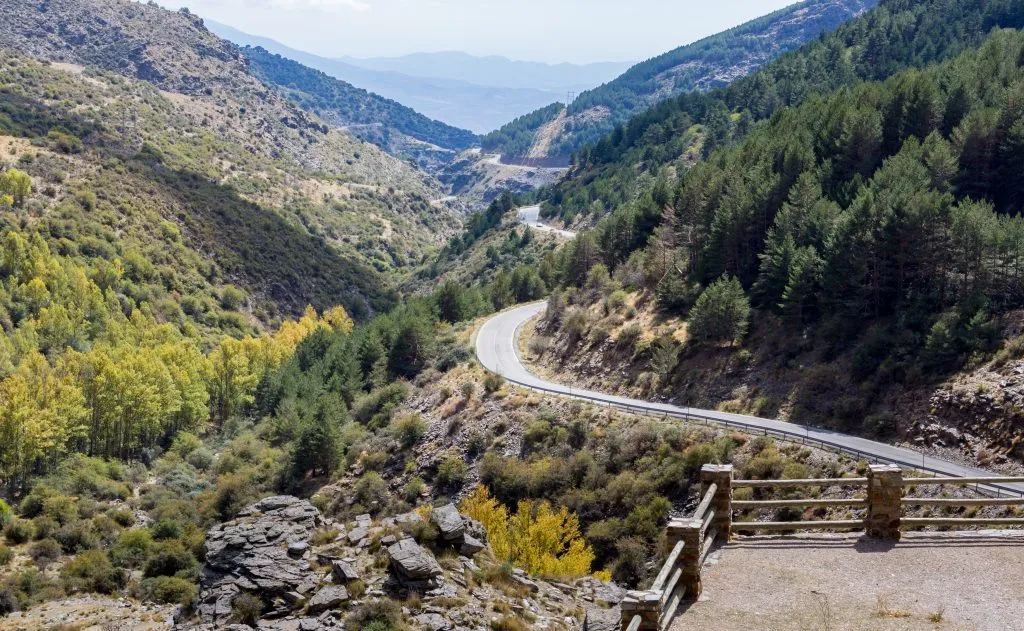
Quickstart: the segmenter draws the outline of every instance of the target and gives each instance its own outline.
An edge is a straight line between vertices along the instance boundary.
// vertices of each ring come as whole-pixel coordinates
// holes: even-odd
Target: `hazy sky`
[[[516,59],[561,62],[623,61],[644,59],[731,27],[794,2],[791,0],[515,0],[266,0],[161,0],[161,4],[173,8],[185,5],[198,14],[253,34],[270,37],[295,48],[326,56],[390,56],[416,52],[459,50],[477,54],[497,54]]]

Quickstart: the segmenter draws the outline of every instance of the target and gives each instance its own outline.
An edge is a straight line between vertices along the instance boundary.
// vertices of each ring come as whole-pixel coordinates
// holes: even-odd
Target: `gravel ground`
[[[977,531],[954,533],[905,533],[902,541],[894,545],[862,538],[858,535],[744,536],[713,553],[703,573],[703,595],[675,620],[672,631],[692,629],[757,631],[824,630],[942,629],[1003,631],[1024,628],[1024,532]]]

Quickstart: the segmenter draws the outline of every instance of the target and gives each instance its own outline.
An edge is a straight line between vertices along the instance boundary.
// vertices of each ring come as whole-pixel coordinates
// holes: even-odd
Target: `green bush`
[[[14,551],[3,545],[0,545],[0,567],[6,566],[14,557]]]
[[[461,456],[453,455],[447,457],[439,464],[436,476],[436,482],[440,487],[445,488],[459,487],[464,483],[468,472],[468,468]]]
[[[235,619],[238,623],[255,627],[261,617],[264,607],[264,603],[258,596],[248,593],[240,593],[234,599],[232,603],[232,612]]]
[[[419,414],[411,414],[400,417],[391,423],[391,432],[400,443],[404,449],[408,449],[415,445],[425,434],[427,427],[426,423]]]
[[[418,477],[414,476],[404,485],[402,493],[403,499],[410,504],[416,504],[420,499],[423,491],[426,486],[424,480]]]
[[[34,537],[34,529],[31,521],[22,519],[15,519],[7,524],[3,531],[4,536],[8,543],[16,545],[25,543]]]
[[[117,564],[124,567],[135,568],[141,567],[146,560],[154,544],[152,535],[149,529],[143,528],[135,528],[121,532],[117,542],[111,551],[111,556]]]
[[[64,552],[69,554],[73,554],[99,547],[99,539],[92,530],[90,522],[84,521],[80,521],[59,528],[53,537],[59,542]]]
[[[191,607],[198,594],[197,586],[192,582],[182,578],[170,576],[160,576],[152,578],[144,579],[141,585],[144,597],[155,602],[170,604],[180,604],[187,608]]]
[[[42,503],[42,514],[52,519],[62,526],[67,525],[77,520],[79,516],[78,509],[73,499],[69,497],[61,495],[55,495],[50,497],[45,498]]]
[[[150,526],[150,531],[154,540],[161,540],[176,539],[180,537],[182,532],[182,525],[177,521],[172,519],[164,518],[159,520]]]
[[[36,541],[29,549],[29,555],[37,565],[41,568],[58,559],[62,552],[62,547],[60,543],[53,539],[47,539]]]
[[[153,546],[151,554],[144,565],[143,575],[148,578],[160,576],[173,576],[192,575],[197,569],[197,562],[191,551],[187,550],[180,541],[174,540],[157,543]]]
[[[59,528],[59,524],[51,518],[41,515],[31,520],[33,527],[35,540],[40,540],[52,537]]]
[[[114,567],[109,558],[103,551],[93,550],[80,554],[66,563],[61,570],[61,576],[68,591],[88,591],[111,595],[125,586],[125,573],[120,569]]]
[[[379,510],[383,509],[387,504],[389,498],[388,485],[378,473],[371,471],[362,475],[355,485],[355,497],[357,502],[368,510],[372,508]]]

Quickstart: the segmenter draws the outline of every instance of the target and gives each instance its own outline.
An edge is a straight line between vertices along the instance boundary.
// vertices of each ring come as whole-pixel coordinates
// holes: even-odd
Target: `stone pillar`
[[[697,601],[702,589],[701,582],[701,551],[704,539],[701,531],[702,520],[693,519],[677,524],[678,540],[682,540],[684,544],[679,560],[679,566],[682,570],[679,585],[685,589],[683,600]]]
[[[716,465],[708,464],[703,466],[700,476],[701,482],[701,498],[712,483],[717,485],[717,491],[711,504],[710,509],[715,511],[715,517],[708,529],[717,529],[719,540],[727,543],[731,538],[732,510],[731,506],[732,490],[732,482],[734,475],[733,465]]]
[[[869,465],[868,474],[866,532],[869,537],[878,539],[896,541],[901,537],[900,525],[902,516],[903,477],[901,469],[895,465]]]
[[[620,604],[621,618],[620,631],[626,631],[635,616],[640,615],[641,623],[638,631],[660,631],[661,599],[661,593],[649,591],[630,591]]]

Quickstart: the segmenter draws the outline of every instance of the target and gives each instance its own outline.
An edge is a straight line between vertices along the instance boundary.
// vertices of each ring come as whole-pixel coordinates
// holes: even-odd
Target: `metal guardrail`
[[[716,426],[728,429],[740,429],[752,434],[758,434],[844,454],[875,464],[894,464],[914,470],[930,473],[936,476],[949,476],[946,472],[930,467],[925,464],[881,456],[856,449],[837,443],[807,436],[798,432],[788,432],[770,429],[751,424],[704,415],[693,411],[680,412],[639,405],[617,403],[582,393],[568,393],[525,383],[512,378],[504,377],[508,382],[524,388],[549,395],[593,402],[607,408],[654,417],[679,419],[688,422],[702,422],[706,427]],[[996,483],[985,484],[984,489],[1001,497],[1003,493],[1024,497],[1024,490],[1015,489]],[[920,478],[920,484],[933,478]],[[1001,480],[1004,478],[993,478],[993,480]],[[984,490],[979,486],[979,493]],[[985,478],[970,478],[981,480]]]

